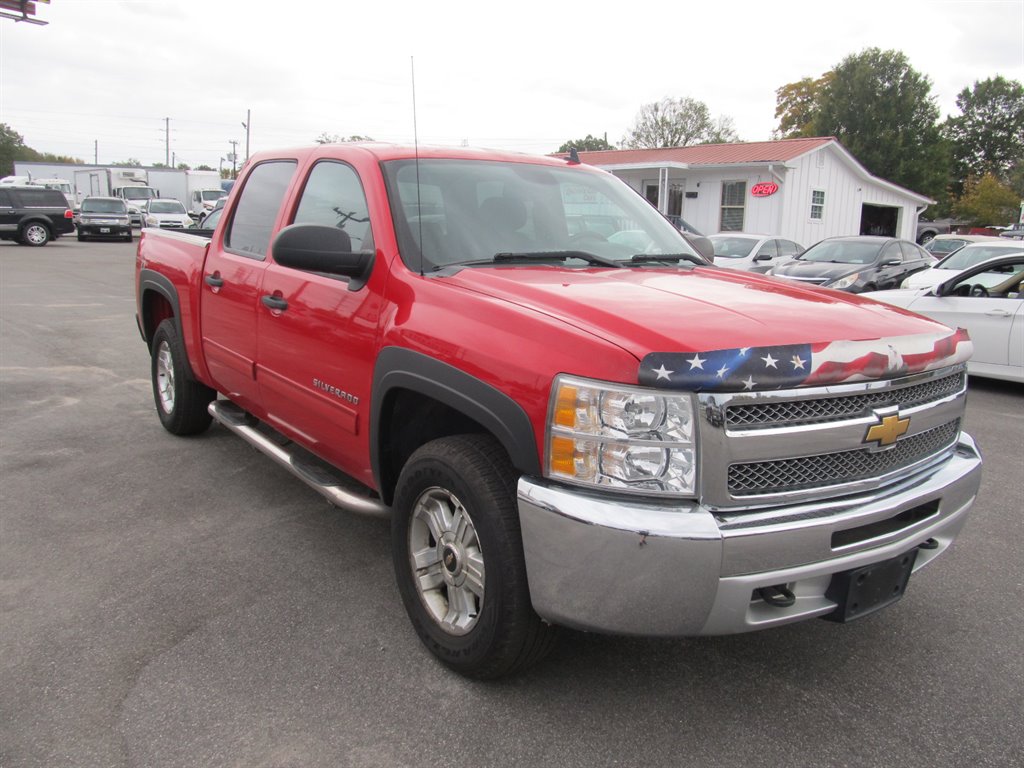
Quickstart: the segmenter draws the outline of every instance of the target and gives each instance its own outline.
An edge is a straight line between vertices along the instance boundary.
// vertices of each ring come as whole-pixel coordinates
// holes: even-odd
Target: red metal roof
[[[831,137],[813,137],[762,142],[711,144],[674,148],[626,150],[588,151],[578,153],[582,162],[595,165],[657,164],[667,162],[674,162],[693,165],[742,164],[770,162],[783,162],[791,160],[817,148],[836,141]]]

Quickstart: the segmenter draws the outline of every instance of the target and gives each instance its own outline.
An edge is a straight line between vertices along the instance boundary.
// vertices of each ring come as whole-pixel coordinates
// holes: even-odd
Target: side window
[[[904,242],[900,244],[903,252],[903,257],[905,261],[916,261],[928,259],[928,253],[921,248],[909,242]]]
[[[895,260],[901,262],[903,261],[903,257],[899,243],[890,243],[883,251],[881,257],[881,262],[883,263],[890,260]]]
[[[802,250],[800,246],[795,242],[783,239],[778,241],[780,256],[785,257],[790,256],[794,256]]]
[[[9,195],[7,190],[0,190],[0,207],[12,207],[12,203]]]
[[[779,241],[773,239],[765,242],[760,248],[755,256],[767,256],[772,259],[776,258],[778,254],[777,248],[777,244]]]
[[[368,208],[362,186],[357,174],[350,166],[334,161],[321,161],[315,165],[305,185],[293,222],[297,224],[317,224],[342,229],[349,237],[352,251],[374,251],[374,243],[370,225]]]
[[[274,225],[289,184],[296,168],[296,161],[272,161],[256,166],[247,178],[235,209],[225,241],[228,249],[263,261],[268,251]]]

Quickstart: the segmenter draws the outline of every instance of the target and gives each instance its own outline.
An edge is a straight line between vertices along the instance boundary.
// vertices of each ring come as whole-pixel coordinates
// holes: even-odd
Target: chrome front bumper
[[[655,504],[588,493],[533,478],[519,479],[518,501],[531,597],[536,613],[552,623],[580,629],[630,635],[673,636],[732,634],[780,625],[830,613],[837,605],[825,596],[833,574],[891,559],[934,538],[937,547],[918,550],[915,572],[946,550],[961,529],[979,487],[981,458],[973,440],[963,433],[952,456],[937,466],[878,491],[829,501],[758,510],[751,514],[713,512],[697,503]],[[769,605],[755,595],[758,588],[786,584],[797,598],[789,608]],[[892,521],[904,512],[910,522]]]

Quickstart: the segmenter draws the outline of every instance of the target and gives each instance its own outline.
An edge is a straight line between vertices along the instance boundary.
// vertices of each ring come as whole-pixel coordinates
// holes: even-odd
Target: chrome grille
[[[764,428],[782,425],[789,426],[869,416],[874,408],[896,405],[906,408],[937,401],[963,391],[967,375],[961,371],[947,376],[908,387],[844,396],[786,402],[771,402],[731,406],[726,409],[726,425],[730,427],[751,428]]]
[[[843,484],[884,475],[913,465],[951,447],[959,434],[960,420],[956,419],[943,425],[899,441],[892,449],[876,452],[863,449],[789,459],[738,464],[730,465],[728,473],[728,491],[735,496],[746,496],[812,489]]]

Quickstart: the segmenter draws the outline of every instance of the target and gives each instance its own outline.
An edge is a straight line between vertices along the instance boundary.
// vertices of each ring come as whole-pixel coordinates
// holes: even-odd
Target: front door
[[[261,294],[270,299],[276,308],[260,308],[257,378],[268,422],[289,436],[298,438],[323,458],[370,486],[374,482],[365,458],[369,449],[368,424],[375,343],[385,270],[379,262],[367,285],[351,291],[347,279],[293,269],[270,263],[264,276]],[[340,227],[348,236],[352,251],[375,251],[367,204],[358,173],[348,164],[332,160],[320,160],[310,169],[292,223]]]
[[[295,161],[283,160],[263,163],[255,167],[249,175],[222,238],[216,237],[211,243],[202,276],[200,317],[203,352],[212,378],[220,390],[244,408],[259,415],[261,411],[255,369],[257,320],[261,311],[260,294],[271,237],[296,166]]]

